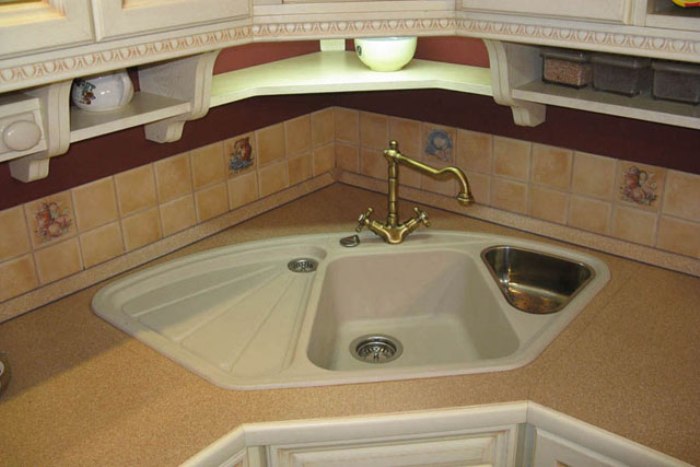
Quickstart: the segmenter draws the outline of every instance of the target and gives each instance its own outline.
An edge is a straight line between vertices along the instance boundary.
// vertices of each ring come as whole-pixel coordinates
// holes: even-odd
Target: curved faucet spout
[[[444,176],[453,176],[460,183],[460,191],[456,198],[461,205],[468,205],[474,201],[467,178],[463,171],[457,167],[451,166],[438,169],[403,155],[399,150],[397,141],[393,140],[389,142],[389,148],[382,152],[388,163],[388,213],[386,223],[377,222],[369,218],[372,212],[371,208],[360,217],[357,231],[366,227],[389,243],[394,244],[401,243],[406,237],[410,233],[422,224],[428,226],[427,215],[416,208],[416,216],[403,223],[398,222],[398,166],[403,165],[435,178],[440,178]]]

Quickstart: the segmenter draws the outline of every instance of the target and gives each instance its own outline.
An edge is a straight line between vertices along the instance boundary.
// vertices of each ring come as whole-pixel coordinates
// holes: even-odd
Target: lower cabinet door
[[[340,445],[315,445],[271,446],[268,459],[270,467],[284,467],[289,466],[302,467],[321,466],[348,467],[369,466],[374,467],[431,466],[506,466],[512,464],[512,452],[514,441],[514,429],[487,433],[426,439],[405,440],[376,443],[369,442]]]
[[[560,437],[540,429],[536,429],[533,467],[623,467],[627,465],[602,455],[592,450]]]

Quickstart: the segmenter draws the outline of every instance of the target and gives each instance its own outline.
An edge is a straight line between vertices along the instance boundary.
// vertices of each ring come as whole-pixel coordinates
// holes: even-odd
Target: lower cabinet
[[[340,445],[312,445],[273,446],[269,448],[268,467],[292,467],[329,466],[340,467],[363,466],[383,467],[426,466],[507,466],[512,464],[515,436],[515,429],[467,435],[397,440],[386,442],[374,442],[352,443]]]
[[[626,465],[592,450],[543,430],[535,428],[535,440],[534,449],[533,466],[541,467],[621,467]]]

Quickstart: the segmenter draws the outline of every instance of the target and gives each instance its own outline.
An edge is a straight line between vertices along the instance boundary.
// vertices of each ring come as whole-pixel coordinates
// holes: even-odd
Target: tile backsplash
[[[352,173],[368,181],[386,180],[386,165],[381,153],[389,139],[397,139],[403,153],[435,166],[458,165],[467,173],[478,205],[490,208],[475,215],[489,221],[489,211],[503,214],[598,235],[602,243],[610,239],[641,246],[655,254],[684,259],[694,266],[684,272],[697,274],[700,257],[700,176],[573,150],[345,108],[329,108],[196,149],[11,208],[0,212],[0,306],[46,286],[197,226],[324,174]],[[438,181],[406,169],[401,174],[402,184],[417,191],[452,197],[457,191],[453,181]],[[23,311],[3,310],[0,321]]]

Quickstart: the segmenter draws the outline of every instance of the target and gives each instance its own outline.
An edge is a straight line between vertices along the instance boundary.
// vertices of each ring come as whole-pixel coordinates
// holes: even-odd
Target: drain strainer
[[[315,271],[317,269],[318,263],[316,260],[309,258],[297,258],[290,261],[287,265],[288,269],[294,272],[306,273]]]
[[[377,364],[390,362],[398,358],[402,353],[403,349],[401,343],[396,339],[390,336],[384,335],[368,335],[357,338],[350,344],[350,353],[357,359],[364,362]]]

